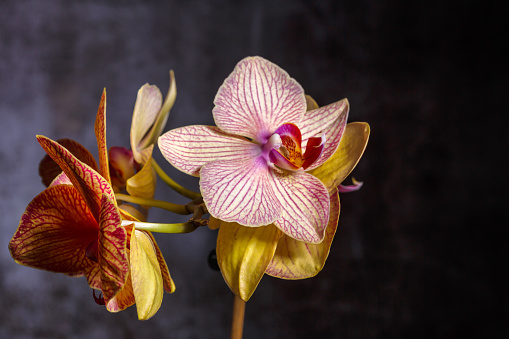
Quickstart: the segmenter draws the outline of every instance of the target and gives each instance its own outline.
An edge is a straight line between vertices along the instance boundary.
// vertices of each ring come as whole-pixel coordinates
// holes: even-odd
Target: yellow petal
[[[145,162],[141,170],[133,176],[126,181],[127,185],[126,189],[129,194],[136,197],[149,198],[153,198],[154,196],[156,184],[156,175],[155,171],[152,167],[151,155],[154,146],[152,145],[140,153]],[[145,154],[151,154],[148,156]]]
[[[96,118],[95,125],[95,132],[98,146],[99,162],[99,172],[110,184],[111,182],[109,168],[108,155],[108,151],[106,143],[106,89],[104,89],[99,106]]]
[[[336,192],[338,185],[348,176],[360,159],[366,147],[369,138],[370,128],[368,124],[364,122],[353,122],[346,125],[345,131],[338,148],[332,157],[319,167],[308,172],[321,180],[325,185],[331,195]]]
[[[165,260],[158,246],[156,241],[151,232],[146,232],[146,233],[151,239],[154,246],[154,247],[161,271],[162,278],[163,280],[163,284],[164,290],[168,293],[172,293],[175,291],[176,287],[171,277]]]
[[[229,287],[237,296],[246,302],[251,297],[262,277],[275,252],[278,240],[282,233],[280,230],[273,225],[258,227],[247,227],[234,223],[221,222],[217,240],[217,246],[216,250],[218,263],[224,278]]]
[[[159,263],[152,240],[146,232],[135,230],[135,234],[131,238],[130,256],[131,260],[131,278],[135,297],[138,316],[139,320],[146,320],[153,316],[161,306],[163,295],[163,283]]]
[[[319,108],[319,107],[315,100],[309,95],[305,95],[306,99],[307,108],[306,111],[314,110],[315,109]]]
[[[319,273],[322,269],[328,256],[333,239],[337,228],[340,209],[339,198],[338,193],[331,195],[330,201],[331,211],[328,225],[325,232],[324,240],[318,244],[311,244],[298,241],[284,234],[279,240],[275,254],[265,273],[275,277],[292,280],[312,277]]]

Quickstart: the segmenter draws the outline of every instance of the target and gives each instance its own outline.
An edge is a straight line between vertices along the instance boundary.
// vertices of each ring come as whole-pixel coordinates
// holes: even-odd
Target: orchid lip
[[[86,250],[86,257],[95,262],[99,261],[98,260],[97,258],[98,248],[98,239],[95,239],[89,244]]]

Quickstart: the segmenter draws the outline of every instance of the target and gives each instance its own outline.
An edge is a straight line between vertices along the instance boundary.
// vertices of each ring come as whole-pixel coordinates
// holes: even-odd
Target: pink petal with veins
[[[308,140],[312,137],[316,137],[319,135],[325,134],[326,140],[323,151],[319,158],[307,169],[309,170],[314,169],[322,164],[335,153],[338,147],[346,125],[349,108],[348,100],[344,99],[335,103],[321,107],[315,110],[307,112],[304,116],[302,122],[299,126],[302,133],[303,141],[303,146],[308,144]]]
[[[251,159],[231,161],[217,161],[208,163],[202,167],[200,174],[200,186],[203,198],[209,212],[213,217],[228,222],[236,222],[242,225],[255,227],[270,224],[280,217],[282,212],[282,206],[278,200],[274,182],[276,179],[267,165],[264,156]]]
[[[271,136],[278,127],[287,122],[299,123],[306,109],[306,101],[303,89],[297,81],[289,76],[287,72],[276,65],[260,57],[249,57],[240,61],[232,72],[219,89],[214,101],[213,115],[217,126],[229,133],[245,136],[263,143]]]
[[[222,161],[232,161],[245,160],[254,158],[260,154],[261,150],[260,146],[249,141],[245,138],[223,132],[218,127],[194,125],[175,129],[168,132],[161,136],[158,143],[162,154],[174,167],[190,175],[198,176],[200,172],[200,168],[206,163],[217,160]]]
[[[277,199],[284,207],[284,211],[281,218],[274,222],[277,227],[281,229],[284,233],[297,240],[312,243],[318,243],[322,241],[324,236],[324,231],[327,225],[329,218],[330,201],[328,191],[321,181],[315,177],[302,171],[298,171],[288,174],[276,174],[276,186],[274,190],[278,196]]]

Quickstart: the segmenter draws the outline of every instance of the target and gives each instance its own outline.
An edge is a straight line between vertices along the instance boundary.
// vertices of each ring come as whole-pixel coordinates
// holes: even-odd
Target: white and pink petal
[[[297,81],[289,76],[287,72],[269,61],[260,57],[249,57],[240,61],[219,89],[214,101],[215,106],[213,110],[214,119],[218,127],[227,132],[244,136],[254,139],[261,143],[265,142],[279,126],[288,122],[299,123],[307,106],[303,89]]]
[[[263,156],[246,160],[226,161],[216,161],[208,163],[202,167],[200,174],[200,187],[204,201],[210,214],[216,218],[228,222],[236,222],[244,226],[256,227],[270,224],[280,218],[283,207],[275,190],[275,179]]]
[[[318,158],[309,168],[310,170],[319,166],[332,156],[338,147],[342,136],[344,132],[347,121],[349,109],[349,105],[346,98],[335,103],[321,107],[315,110],[306,112],[299,126],[302,133],[302,143],[303,149],[307,144],[308,140],[313,137],[319,137],[325,134],[325,142],[323,150],[321,154]]]
[[[261,151],[261,147],[245,138],[223,132],[218,127],[212,126],[194,125],[175,129],[163,134],[159,139],[159,147],[162,154],[173,166],[187,174],[198,176],[202,166],[211,161],[233,161],[251,159],[259,155]]]
[[[321,181],[315,177],[302,171],[297,171],[288,173],[274,173],[276,186],[274,190],[276,192],[278,201],[283,205],[283,212],[281,217],[273,223],[289,236],[297,240],[309,243],[318,243],[322,241],[324,236],[324,231],[327,225],[329,218],[329,212],[330,204],[328,191]]]

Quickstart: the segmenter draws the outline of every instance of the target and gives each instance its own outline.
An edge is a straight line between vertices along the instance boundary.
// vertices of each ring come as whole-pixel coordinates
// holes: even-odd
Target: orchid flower
[[[233,292],[243,300],[248,300],[265,272],[281,277],[298,278],[315,275],[325,261],[337,224],[340,203],[335,188],[323,181],[324,168],[329,169],[327,162],[336,152],[345,131],[349,105],[347,99],[319,108],[307,110],[315,101],[306,97],[301,86],[283,70],[276,65],[260,57],[251,57],[241,60],[220,88],[214,101],[213,115],[217,126],[189,126],[169,131],[158,140],[161,152],[172,165],[183,172],[200,177],[200,186],[204,201],[211,216],[211,228],[219,227],[216,252],[221,272]],[[303,256],[300,261],[311,268],[297,264],[286,271],[281,268],[291,259],[300,257],[304,251],[310,252],[311,261]],[[312,253],[308,248],[319,247]],[[352,159],[342,159],[348,164]]]
[[[99,152],[99,169],[88,151],[81,146],[75,147],[75,142],[70,143],[85,162],[80,160],[61,144],[42,136],[37,137],[40,144],[63,172],[55,178],[50,186],[30,202],[9,245],[10,252],[15,261],[20,264],[72,276],[85,276],[90,287],[101,291],[106,308],[112,312],[117,312],[136,303],[139,319],[147,319],[156,313],[162,302],[163,287],[169,293],[175,289],[163,256],[150,232],[135,230],[136,219],[128,212],[118,208],[110,179],[105,135],[106,129],[106,118],[105,113],[106,93],[103,92],[95,126]]]

